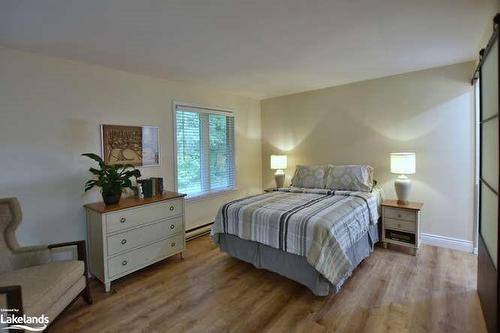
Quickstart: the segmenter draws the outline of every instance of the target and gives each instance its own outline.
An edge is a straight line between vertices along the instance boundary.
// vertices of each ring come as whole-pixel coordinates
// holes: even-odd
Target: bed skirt
[[[221,250],[238,259],[252,264],[257,268],[265,269],[279,274],[306,286],[317,296],[328,296],[326,295],[337,293],[350,275],[352,271],[343,279],[334,285],[326,279],[313,267],[308,263],[305,257],[288,253],[278,249],[256,242],[242,239],[236,236],[228,234],[217,234],[218,243]],[[368,232],[346,252],[355,269],[362,260],[369,256],[373,251],[374,245],[379,239],[379,226],[377,224],[371,226]]]

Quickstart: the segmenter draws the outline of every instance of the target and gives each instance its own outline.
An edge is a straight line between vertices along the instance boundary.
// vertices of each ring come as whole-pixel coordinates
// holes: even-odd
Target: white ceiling
[[[259,99],[390,75],[475,59],[480,38],[487,26],[491,24],[491,12],[496,0],[178,0],[0,0],[0,44],[7,46],[168,79],[207,84],[218,89]]]

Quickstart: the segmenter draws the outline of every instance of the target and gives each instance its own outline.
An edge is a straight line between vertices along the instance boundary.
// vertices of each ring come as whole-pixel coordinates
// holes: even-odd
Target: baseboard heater
[[[186,231],[186,240],[190,240],[207,234],[209,233],[213,224],[213,222],[208,223],[191,229]]]

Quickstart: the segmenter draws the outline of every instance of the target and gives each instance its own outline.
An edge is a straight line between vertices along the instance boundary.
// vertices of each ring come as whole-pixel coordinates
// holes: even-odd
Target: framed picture
[[[129,164],[142,167],[153,166],[160,166],[159,149],[159,127],[151,126],[133,126],[111,125],[101,125],[102,149],[102,156],[104,161],[107,165],[122,164]]]

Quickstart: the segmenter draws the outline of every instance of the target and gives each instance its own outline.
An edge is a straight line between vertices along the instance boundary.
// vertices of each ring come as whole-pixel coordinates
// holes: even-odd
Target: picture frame
[[[130,164],[137,167],[155,167],[160,166],[159,133],[159,126],[153,126],[114,125],[107,124],[100,125],[101,133],[101,155],[104,161],[107,165],[122,164]]]

